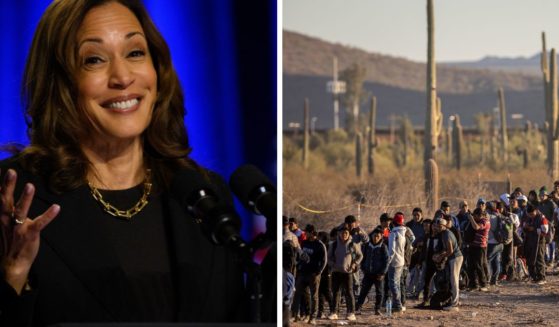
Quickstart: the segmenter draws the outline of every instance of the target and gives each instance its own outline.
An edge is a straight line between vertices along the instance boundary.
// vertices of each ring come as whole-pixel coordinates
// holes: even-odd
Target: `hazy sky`
[[[478,60],[487,55],[513,57],[533,55],[541,49],[541,31],[546,31],[548,48],[559,47],[559,0],[434,0],[435,12],[435,48],[437,61]],[[323,39],[372,51],[420,61],[426,61],[426,0],[283,0],[283,28]]]

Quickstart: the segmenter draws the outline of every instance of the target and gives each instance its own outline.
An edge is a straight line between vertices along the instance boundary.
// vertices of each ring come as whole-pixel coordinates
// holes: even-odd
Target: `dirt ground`
[[[375,316],[370,303],[363,305],[362,314],[357,316],[357,321],[350,322],[346,320],[331,321],[326,319],[317,319],[317,326],[353,325],[366,326],[431,327],[456,326],[559,326],[559,281],[558,270],[548,272],[546,285],[537,285],[530,282],[504,282],[496,288],[491,288],[489,293],[476,292],[460,292],[460,309],[456,312],[447,312],[440,310],[423,310],[412,308],[420,302],[409,299],[406,305],[407,310],[403,313],[391,315],[393,317]],[[297,327],[310,326],[309,324],[297,322],[290,325]],[[339,311],[345,313],[345,306]],[[345,318],[345,314],[341,314],[339,318]]]

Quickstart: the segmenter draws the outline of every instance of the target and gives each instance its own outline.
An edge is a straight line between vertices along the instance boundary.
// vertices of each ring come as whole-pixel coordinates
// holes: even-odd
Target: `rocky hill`
[[[317,117],[316,128],[332,128],[332,97],[326,91],[326,83],[332,77],[332,58],[337,55],[340,71],[354,63],[358,63],[367,68],[365,90],[377,96],[379,105],[379,125],[386,125],[388,115],[409,115],[415,125],[423,125],[426,102],[425,95],[426,73],[426,64],[392,56],[369,52],[356,48],[325,41],[293,32],[283,31],[283,83],[284,129],[290,121],[301,121],[304,97],[308,97],[311,102],[311,115]],[[437,65],[437,80],[439,95],[442,100],[443,113],[447,115],[460,113],[464,124],[472,126],[474,113],[491,111],[497,104],[496,90],[500,87],[504,87],[508,114],[521,113],[527,119],[537,122],[543,120],[543,93],[541,76],[533,73],[502,71],[490,69],[472,69],[452,67],[447,65]],[[368,111],[368,106],[365,102],[361,108],[362,113]]]

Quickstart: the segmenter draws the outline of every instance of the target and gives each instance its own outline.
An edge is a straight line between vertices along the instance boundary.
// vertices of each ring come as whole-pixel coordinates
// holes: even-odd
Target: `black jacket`
[[[123,322],[135,316],[126,305],[134,294],[127,288],[126,276],[119,267],[118,260],[105,234],[96,222],[98,207],[91,197],[87,186],[59,195],[50,192],[40,178],[24,171],[12,158],[0,163],[3,176],[9,167],[17,171],[18,177],[15,195],[17,200],[25,184],[29,182],[35,184],[36,192],[28,217],[36,217],[54,203],[61,205],[61,210],[57,218],[42,231],[39,253],[31,269],[30,279],[33,290],[18,296],[12,288],[0,278],[0,326],[45,326],[50,324],[66,322]],[[162,198],[164,214],[169,224],[167,238],[172,249],[170,258],[176,274],[174,287],[177,294],[177,321],[198,322],[222,322],[244,320],[246,316],[242,270],[236,253],[223,247],[214,246],[202,232],[200,227],[169,194],[163,193]],[[213,175],[213,180],[223,191],[225,187],[222,180]],[[104,274],[99,274],[99,264],[113,269],[103,269]]]

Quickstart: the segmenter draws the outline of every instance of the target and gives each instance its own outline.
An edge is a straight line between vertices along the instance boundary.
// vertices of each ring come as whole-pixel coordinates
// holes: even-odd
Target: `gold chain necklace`
[[[102,195],[97,188],[93,186],[89,181],[88,184],[92,195],[95,200],[100,203],[105,212],[106,212],[113,216],[124,219],[129,220],[135,215],[141,211],[148,203],[148,198],[150,194],[152,185],[151,180],[151,170],[147,168],[146,175],[144,181],[144,188],[142,197],[140,199],[134,206],[127,210],[120,210],[115,207],[103,199]]]

